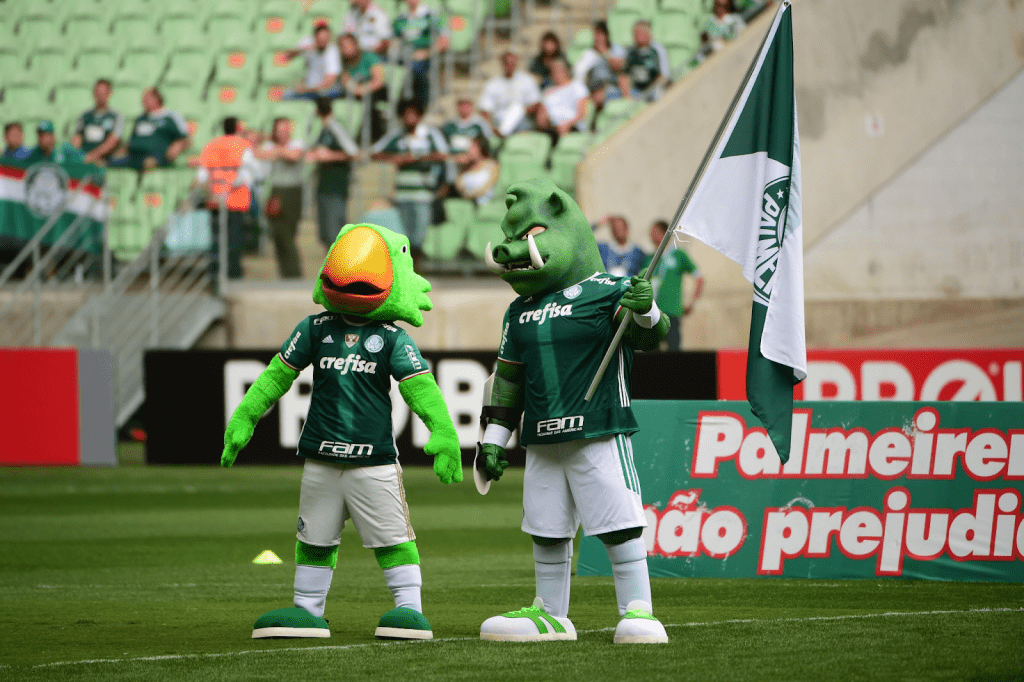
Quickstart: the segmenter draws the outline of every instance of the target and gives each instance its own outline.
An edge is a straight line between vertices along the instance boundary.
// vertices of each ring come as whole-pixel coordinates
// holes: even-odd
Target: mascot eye
[[[528,235],[532,235],[536,236],[541,233],[546,231],[546,227],[539,225],[535,225],[523,235],[521,239],[526,240]]]
[[[401,253],[406,254],[404,253],[408,253],[409,248],[408,245],[403,245],[401,248]]]

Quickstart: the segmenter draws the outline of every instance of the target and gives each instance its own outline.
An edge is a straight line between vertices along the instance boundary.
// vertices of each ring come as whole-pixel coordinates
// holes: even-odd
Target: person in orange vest
[[[227,214],[227,269],[229,278],[235,279],[243,277],[241,261],[243,245],[245,217],[251,205],[251,194],[244,167],[252,156],[251,144],[237,133],[239,124],[237,117],[227,117],[224,121],[224,135],[211,140],[203,149],[200,156],[196,179],[198,184],[205,185],[209,198],[206,205],[211,210],[213,243],[212,248],[214,265],[219,261],[219,208],[222,201],[226,202]]]

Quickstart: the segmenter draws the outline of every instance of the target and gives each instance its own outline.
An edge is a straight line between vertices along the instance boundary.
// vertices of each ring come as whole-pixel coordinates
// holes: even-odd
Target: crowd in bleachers
[[[417,251],[442,261],[465,253],[481,259],[484,244],[498,239],[504,186],[543,174],[571,193],[575,188],[575,166],[587,151],[616,131],[686,69],[741,31],[744,19],[766,3],[751,0],[701,0],[619,0],[607,18],[579,31],[566,49],[555,32],[546,33],[524,71],[515,50],[501,55],[501,73],[481,85],[478,97],[460,99],[455,117],[436,128],[423,120],[438,120],[431,63],[448,49],[465,51],[482,22],[481,0],[170,0],[0,0],[0,67],[6,155],[40,153],[16,138],[32,129],[49,155],[59,154],[111,168],[107,187],[116,207],[110,221],[127,229],[110,231],[117,255],[129,258],[166,219],[169,211],[193,189],[201,150],[220,135],[226,118],[238,119],[238,133],[255,152],[251,178],[255,187],[268,176],[270,184],[252,203],[269,218],[282,276],[296,276],[293,227],[271,210],[275,196],[288,221],[298,222],[295,194],[302,189],[304,163],[316,167],[320,240],[328,244],[343,222],[361,217],[347,214],[351,161],[375,159],[396,165],[393,205],[377,204],[373,210],[397,216]]]

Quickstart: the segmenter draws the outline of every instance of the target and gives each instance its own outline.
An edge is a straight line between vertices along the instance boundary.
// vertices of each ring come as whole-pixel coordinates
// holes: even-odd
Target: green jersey
[[[679,317],[683,315],[682,294],[682,279],[685,274],[691,274],[697,272],[697,267],[685,251],[678,249],[666,249],[652,276],[652,282],[656,295],[656,302],[660,310],[673,317]],[[640,272],[645,272],[654,256],[647,256]]]
[[[328,194],[348,196],[352,161],[343,161],[321,162],[317,164],[317,170],[319,177],[318,190],[319,194]],[[334,151],[344,151],[351,155],[358,154],[359,148],[337,120],[332,117],[326,120],[313,146],[323,146]]]
[[[171,144],[179,140],[188,138],[188,127],[183,117],[179,114],[164,109],[155,112],[145,113],[136,119],[128,146],[130,152],[148,157],[154,157],[161,163],[165,162],[166,153]]]
[[[401,381],[429,371],[416,345],[405,331],[389,323],[372,321],[356,322],[356,318],[326,312],[308,317],[299,324],[282,347],[279,356],[284,363],[297,371],[313,365],[313,385],[310,406],[300,438],[297,454],[302,457],[361,466],[372,466],[397,462],[397,453],[392,432],[391,378]]]
[[[418,160],[398,168],[396,173],[394,199],[398,201],[415,202],[428,202],[434,199],[436,191],[442,180],[445,170],[444,162]],[[413,132],[406,131],[404,127],[385,136],[372,148],[373,153],[382,152],[392,154],[411,154],[415,156],[425,156],[436,152],[449,153],[449,149],[443,134],[435,128],[420,122]]]
[[[86,111],[78,118],[74,132],[82,137],[81,151],[88,153],[103,143],[111,136],[118,138],[123,136],[124,119],[122,115],[115,110],[108,108],[101,112],[95,109]]]
[[[489,137],[489,126],[485,120],[478,115],[474,114],[467,119],[457,119],[446,122],[441,130],[448,143],[451,153],[456,154],[464,153],[468,150],[472,140],[479,136]]]
[[[362,52],[359,59],[356,63],[350,65],[343,62],[343,72],[348,73],[354,83],[360,84],[370,81],[373,67],[382,62],[379,56],[370,52]]]
[[[637,431],[638,427],[630,406],[630,376],[633,353],[631,348],[621,345],[591,401],[583,399],[617,328],[613,316],[630,280],[596,272],[592,277],[561,291],[541,296],[519,297],[509,306],[504,321],[498,360],[523,365],[525,370],[525,411],[522,436],[523,444],[554,443]]]

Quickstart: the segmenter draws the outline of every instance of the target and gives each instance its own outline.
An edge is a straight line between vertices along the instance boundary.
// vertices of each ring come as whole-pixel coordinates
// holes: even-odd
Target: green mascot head
[[[343,227],[327,255],[313,291],[313,301],[332,312],[352,314],[379,321],[401,320],[418,327],[423,324],[422,311],[429,311],[433,306],[427,294],[431,288],[429,282],[414,271],[408,238],[382,227],[369,224],[356,224]]]
[[[508,188],[506,199],[507,212],[502,224],[505,241],[492,248],[489,243],[485,256],[488,265],[521,296],[530,296],[558,291],[584,280],[604,268],[592,229],[582,211],[571,197],[547,179],[534,179],[513,184]]]

